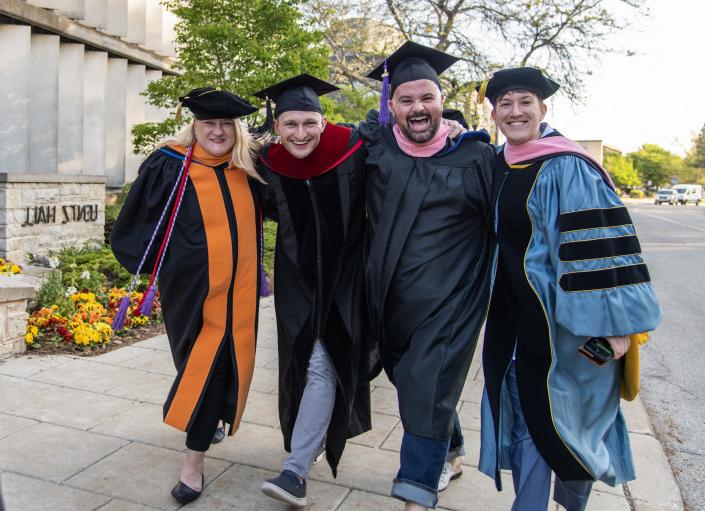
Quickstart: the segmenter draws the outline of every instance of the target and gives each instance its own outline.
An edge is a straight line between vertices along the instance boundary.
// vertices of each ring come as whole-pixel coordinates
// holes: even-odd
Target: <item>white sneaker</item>
[[[445,490],[448,486],[451,481],[459,478],[462,474],[462,465],[454,473],[453,465],[449,462],[445,462],[443,468],[439,481],[437,491],[441,492]]]

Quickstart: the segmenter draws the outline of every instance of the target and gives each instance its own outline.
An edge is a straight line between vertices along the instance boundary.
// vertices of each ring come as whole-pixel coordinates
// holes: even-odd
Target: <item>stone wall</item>
[[[0,359],[10,354],[24,352],[26,347],[24,340],[27,318],[27,302],[35,296],[40,279],[22,275],[8,276],[0,275]]]
[[[86,242],[103,240],[105,191],[106,176],[77,176],[54,174],[30,174],[0,173],[0,256],[21,263],[26,262],[28,253],[42,254],[70,246],[82,247]]]

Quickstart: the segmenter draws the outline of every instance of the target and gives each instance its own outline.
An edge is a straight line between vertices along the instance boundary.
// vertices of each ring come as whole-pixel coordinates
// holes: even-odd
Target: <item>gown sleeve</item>
[[[576,335],[588,337],[626,335],[654,330],[659,323],[662,315],[641,250],[634,226],[627,209],[597,169],[581,158],[570,155],[554,158],[547,162],[536,186],[541,213],[541,220],[556,281],[555,317],[558,323]]]
[[[258,163],[258,172],[263,179],[265,180],[266,184],[258,181],[255,184],[260,196],[262,212],[262,218],[265,220],[270,220],[278,222],[278,217],[274,187],[272,182],[275,178],[265,165],[261,162]]]
[[[487,143],[482,149],[480,156],[475,164],[474,172],[470,173],[467,172],[463,174],[465,191],[467,196],[482,217],[484,223],[489,232],[493,232],[493,186],[495,171],[496,160],[494,148]]]
[[[171,192],[176,183],[183,162],[178,158],[157,150],[148,157],[140,167],[138,176],[132,186],[112,230],[111,239],[111,248],[118,262],[132,274],[136,273],[141,260]],[[162,222],[158,233],[142,268],[142,272],[151,271],[155,256],[165,231],[168,218],[168,213]]]

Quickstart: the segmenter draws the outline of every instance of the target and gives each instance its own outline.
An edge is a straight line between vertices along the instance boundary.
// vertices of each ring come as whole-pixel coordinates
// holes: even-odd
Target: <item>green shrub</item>
[[[643,198],[646,196],[645,195],[644,191],[636,189],[632,189],[629,193],[629,197],[634,198]]]
[[[67,299],[66,294],[66,289],[62,282],[62,276],[60,271],[55,270],[50,273],[48,278],[43,282],[33,303],[30,308],[35,308],[50,307],[55,304],[59,307],[57,312],[65,316],[69,316],[75,312],[75,309],[72,301]]]
[[[263,225],[264,237],[264,245],[263,264],[265,272],[271,279],[273,275],[274,249],[275,245],[277,228],[277,224],[272,221],[266,220]]]
[[[114,204],[105,208],[104,239],[104,243],[109,246],[110,242],[110,238],[114,224],[131,188],[132,183],[126,183],[119,193]]]

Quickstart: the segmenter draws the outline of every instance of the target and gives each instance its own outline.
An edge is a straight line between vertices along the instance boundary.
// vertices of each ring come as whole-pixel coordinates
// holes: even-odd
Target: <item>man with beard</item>
[[[441,122],[444,99],[438,75],[458,60],[452,56],[408,41],[367,76],[384,82],[380,113],[372,111],[359,129],[368,149],[366,196],[368,219],[365,243],[365,269],[372,330],[377,337],[385,371],[396,388],[404,431],[400,454],[400,468],[392,488],[392,495],[406,502],[406,510],[419,510],[436,507],[438,490],[460,475],[463,441],[456,410],[488,304],[492,244],[490,210],[494,152],[486,132],[468,132],[453,140],[449,137],[447,125]],[[388,125],[390,111],[395,124]]]
[[[297,507],[306,505],[306,478],[317,455],[324,450],[334,476],[347,439],[371,429],[368,359],[369,353],[362,253],[365,219],[364,196],[364,148],[356,130],[328,123],[323,114],[319,96],[337,90],[335,86],[304,73],[255,93],[260,98],[274,101],[273,124],[280,142],[267,145],[260,153],[258,170],[268,183],[264,188],[265,215],[278,219],[274,274],[276,289],[275,298],[279,355],[279,413],[285,448],[290,453],[279,476],[264,482],[261,489],[267,495]]]

